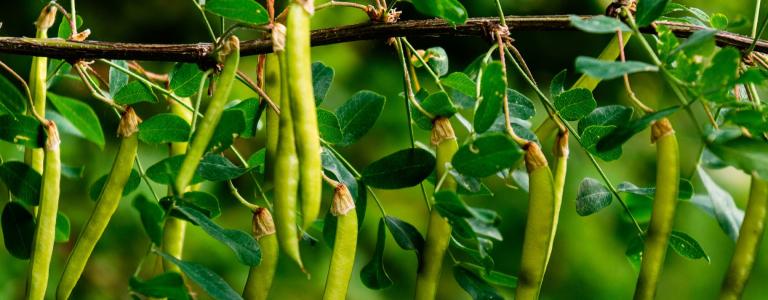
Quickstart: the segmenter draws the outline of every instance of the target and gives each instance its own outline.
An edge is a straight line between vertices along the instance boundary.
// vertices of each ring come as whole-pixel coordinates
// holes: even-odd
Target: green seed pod
[[[230,36],[226,42],[224,48],[220,51],[219,55],[224,57],[224,64],[216,86],[214,94],[205,113],[205,118],[199,123],[182,165],[175,183],[175,192],[182,193],[191,181],[202,157],[212,137],[219,122],[225,106],[227,104],[239,64],[239,39],[235,36]]]
[[[183,249],[187,222],[172,216],[166,218],[163,230],[162,248],[164,252],[178,259],[182,258]],[[187,123],[191,123],[193,116],[193,112],[185,108],[179,103],[175,101],[169,101],[169,107],[171,112],[185,120]],[[187,152],[188,142],[175,142],[170,144],[169,149],[170,156],[182,155]],[[166,260],[162,260],[163,268],[166,271],[170,271],[181,272],[178,266]],[[188,98],[183,98],[180,100],[191,107],[191,100]],[[173,193],[169,188],[169,194]]]
[[[732,300],[740,299],[749,278],[754,265],[765,226],[765,220],[768,207],[768,182],[753,175],[752,177],[750,193],[745,215],[731,260],[729,268],[724,279],[719,299],[726,300]]]
[[[274,219],[277,230],[277,236],[281,249],[303,269],[303,264],[301,260],[299,245],[299,237],[297,225],[297,200],[299,181],[299,161],[296,152],[296,146],[293,126],[292,109],[290,105],[284,105],[289,102],[287,90],[287,84],[282,84],[282,91],[279,138],[274,173],[276,179],[274,183]],[[285,62],[284,53],[278,53],[282,69]],[[281,82],[288,82],[287,73],[283,69]]]
[[[679,150],[675,132],[667,118],[654,122],[652,129],[652,140],[657,146],[657,162],[656,189],[650,222],[645,237],[645,243],[640,271],[633,299],[654,299],[658,282],[660,277],[668,245],[669,238],[674,222],[675,211],[677,203],[680,173]]]
[[[537,144],[531,142],[526,147],[525,161],[529,177],[529,200],[528,217],[524,237],[520,272],[518,278],[518,285],[515,298],[521,300],[538,299],[542,282],[545,274],[554,225],[555,199],[554,179],[546,158]]]
[[[272,283],[277,265],[279,251],[274,222],[270,213],[266,208],[260,208],[254,213],[253,220],[253,235],[258,241],[261,251],[261,263],[257,266],[251,268],[248,277],[243,293],[243,298],[247,300],[262,300],[267,299]]]
[[[338,218],[333,251],[330,265],[326,281],[325,289],[323,297],[324,300],[341,300],[346,299],[349,283],[353,270],[357,242],[358,230],[358,221],[353,198],[345,185],[339,184],[335,190],[334,196],[331,209],[331,213]]]
[[[555,196],[554,201],[554,212],[552,232],[550,238],[548,255],[547,260],[547,266],[551,255],[559,221],[559,216],[562,204],[563,195],[567,172],[567,167],[569,152],[568,140],[569,134],[567,130],[559,133],[555,141],[554,149],[555,165],[554,176],[553,174]]]
[[[296,145],[300,164],[300,193],[301,209],[303,217],[303,228],[307,229],[312,224],[319,214],[321,204],[322,184],[322,171],[321,150],[312,79],[310,41],[310,15],[312,11],[312,1],[299,1],[291,3],[288,9],[285,51],[286,61],[286,70],[290,79],[288,83],[290,104],[293,114],[295,138],[299,141]]]
[[[53,121],[48,121],[45,127],[48,136],[44,148],[44,155],[41,192],[32,249],[27,286],[27,299],[36,300],[41,300],[45,298],[50,270],[49,269],[54,246],[56,222],[60,192],[60,178],[61,174],[60,153],[60,141],[57,127]]]
[[[132,108],[128,106],[122,116],[118,130],[118,135],[121,141],[113,166],[98,198],[95,207],[83,228],[67,261],[57,291],[57,299],[68,299],[83,272],[92,252],[106,228],[110,219],[116,210],[122,197],[123,190],[130,176],[138,148],[138,125],[141,121]]]
[[[437,210],[432,209],[430,216],[422,259],[422,265],[418,271],[415,298],[420,300],[435,299],[441,273],[443,258],[450,242],[452,228],[446,219],[441,216]],[[435,119],[430,142],[436,146],[437,174],[438,180],[444,178],[441,190],[456,191],[456,183],[452,176],[445,176],[448,169],[447,165],[451,160],[458,148],[455,134],[449,120],[443,117]]]
[[[33,57],[30,73],[29,86],[34,106],[28,109],[36,111],[38,115],[45,116],[47,85],[47,79],[48,57]],[[55,21],[57,10],[55,6],[49,5],[42,11],[35,24],[37,29],[36,34],[36,39],[48,39],[48,30]],[[27,147],[25,150],[25,162],[38,172],[42,174],[43,168],[43,162],[44,158],[43,149],[36,149]]]
[[[265,174],[265,189],[271,189],[274,183],[274,164],[277,153],[277,147],[279,136],[279,114],[268,105],[266,113],[266,145]],[[266,91],[271,98],[277,101],[281,99],[280,86],[280,70],[279,61],[276,54],[271,54],[267,56],[265,78],[266,76]]]

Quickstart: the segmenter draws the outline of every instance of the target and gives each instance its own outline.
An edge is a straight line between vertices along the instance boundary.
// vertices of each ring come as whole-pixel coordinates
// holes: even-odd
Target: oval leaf
[[[600,60],[592,57],[579,56],[576,60],[575,65],[576,71],[583,73],[595,78],[606,80],[608,80],[620,77],[626,74],[641,72],[654,72],[658,71],[658,67],[643,62],[635,61],[631,61],[621,62]]]
[[[48,97],[59,112],[64,117],[68,120],[82,133],[85,138],[94,143],[103,149],[105,142],[104,135],[98,118],[92,108],[88,105],[76,99],[61,96],[48,92]]]
[[[483,71],[480,84],[481,87],[480,92],[481,96],[480,101],[475,112],[474,123],[474,130],[478,133],[482,133],[486,131],[491,127],[502,110],[504,96],[506,91],[507,82],[504,76],[503,67],[500,62],[495,61],[487,65]]]
[[[122,105],[129,105],[137,103],[144,102],[156,103],[157,101],[151,89],[141,82],[139,81],[132,81],[118,90],[114,96],[115,103]]]
[[[168,261],[178,266],[188,277],[190,279],[197,284],[209,295],[214,299],[221,300],[244,299],[236,292],[218,275],[202,265],[196,263],[181,261],[172,256],[162,252],[158,252],[158,254]]]
[[[611,202],[613,197],[610,191],[600,182],[591,178],[585,178],[580,184],[576,200],[576,207],[577,213],[581,216],[587,216],[597,212],[603,208],[607,207]]]
[[[459,172],[465,175],[476,177],[484,177],[492,175],[500,171],[511,167],[517,164],[522,157],[523,153],[521,148],[505,134],[499,133],[489,133],[480,136],[470,143],[460,147],[453,157],[452,162],[453,167]]]
[[[180,97],[189,97],[197,93],[204,73],[200,71],[199,67],[193,63],[177,63],[169,74],[170,84],[170,90],[176,95]]]
[[[597,104],[590,90],[583,88],[578,88],[570,90],[561,93],[554,98],[554,105],[560,115],[568,121],[577,121],[586,116],[596,108]]]
[[[42,178],[40,174],[25,163],[14,161],[8,161],[0,166],[0,178],[14,197],[24,203],[30,206],[36,206],[39,202]]]
[[[188,142],[191,129],[190,124],[177,115],[168,113],[162,113],[154,116],[142,122],[139,126],[139,139],[149,144],[154,144],[176,142]]]
[[[30,258],[35,228],[35,223],[33,215],[23,206],[17,202],[10,202],[6,204],[0,217],[1,221],[5,247],[13,257],[26,260]]]
[[[569,16],[572,25],[579,30],[590,33],[603,34],[615,34],[619,30],[626,32],[632,31],[629,27],[616,18],[601,15],[599,16],[584,18],[574,15]]]
[[[371,164],[363,170],[361,178],[363,182],[372,187],[384,189],[397,189],[414,186],[420,183],[430,175],[434,169],[436,164],[435,157],[429,152],[423,149],[417,148],[412,148],[399,151],[389,155]]]
[[[265,8],[255,1],[253,0],[209,0],[205,2],[205,10],[225,18],[240,22],[254,25],[258,25],[266,23],[269,21],[269,16]]]
[[[320,62],[315,62],[312,64],[313,86],[315,101],[316,105],[320,105],[323,102],[332,83],[334,78],[335,72],[333,68],[327,66]]]
[[[412,0],[413,4],[418,11],[424,14],[435,17],[441,18],[451,23],[461,24],[467,21],[467,12],[463,5],[457,0]]]
[[[383,257],[384,253],[386,238],[385,224],[383,219],[379,221],[378,229],[376,247],[370,262],[363,267],[360,274],[361,280],[365,286],[371,289],[376,290],[384,289],[392,286],[393,282],[387,273],[384,267]]]
[[[676,231],[672,231],[669,241],[669,245],[675,252],[684,257],[695,260],[704,258],[708,262],[710,262],[710,257],[706,254],[704,250],[696,240],[690,236],[682,232]]]
[[[258,244],[252,236],[242,231],[236,230],[225,229],[214,223],[207,217],[197,210],[185,207],[175,207],[174,210],[183,215],[200,227],[213,238],[221,242],[231,249],[236,255],[239,261],[250,266],[258,266],[261,260],[261,252]]]
[[[345,146],[350,145],[368,132],[373,126],[383,110],[386,99],[384,96],[370,91],[359,91],[340,107],[336,111],[340,127],[343,137],[340,145]]]

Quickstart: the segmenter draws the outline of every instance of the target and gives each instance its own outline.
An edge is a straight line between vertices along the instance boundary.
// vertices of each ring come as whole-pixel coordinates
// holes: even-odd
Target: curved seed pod
[[[33,57],[30,73],[29,86],[34,105],[30,110],[34,110],[40,115],[45,115],[47,84],[47,77],[48,57]],[[49,5],[42,11],[35,24],[37,29],[36,34],[36,39],[44,39],[48,38],[48,30],[55,22],[57,10],[55,6]],[[41,174],[43,170],[44,150],[27,147],[25,150],[25,163]]]
[[[319,214],[321,204],[322,182],[322,170],[321,151],[315,101],[313,91],[310,48],[310,16],[312,12],[312,0],[293,2],[288,8],[285,54],[286,58],[286,70],[290,79],[288,83],[290,103],[293,115],[295,138],[301,142],[296,143],[300,165],[300,198],[304,229],[309,228]]]
[[[633,299],[654,299],[657,285],[660,277],[668,245],[669,238],[674,222],[675,211],[677,203],[680,174],[679,151],[675,132],[667,118],[654,122],[652,129],[652,140],[657,146],[657,162],[656,189],[650,222],[645,237],[645,243],[640,271]]]
[[[42,186],[37,217],[37,222],[34,235],[27,286],[27,299],[40,300],[44,299],[48,283],[52,253],[54,249],[56,220],[60,193],[60,178],[61,174],[60,153],[60,141],[57,127],[53,121],[49,121],[45,126],[48,136],[45,144],[42,180]]]
[[[356,250],[358,230],[358,221],[353,198],[345,185],[339,184],[335,190],[334,196],[331,209],[331,213],[338,218],[332,256],[325,287],[323,298],[325,300],[342,300],[346,298],[349,282],[352,274]]]
[[[616,35],[610,40],[608,44],[603,50],[597,58],[601,60],[611,61],[615,61],[619,57],[620,53],[620,47],[624,47],[631,37],[631,33],[625,32],[622,35],[624,45],[621,45],[618,36]],[[594,90],[601,81],[601,79],[596,78],[583,74],[574,84],[571,88],[585,88],[590,90],[590,91]]]
[[[277,147],[279,136],[279,116],[277,112],[273,110],[269,105],[266,112],[266,145],[265,174],[265,188],[270,190],[274,183],[274,164],[277,151]],[[280,68],[278,59],[275,54],[267,55],[266,70],[266,91],[271,99],[277,100],[281,99],[280,90]]]
[[[224,57],[224,64],[216,86],[214,94],[205,113],[205,118],[201,120],[197,128],[182,165],[175,183],[175,191],[181,193],[188,186],[192,179],[202,157],[214,133],[215,129],[219,122],[223,111],[229,97],[239,64],[239,39],[235,36],[230,36],[219,55]]]
[[[261,251],[261,263],[257,266],[251,268],[248,277],[243,293],[243,298],[247,300],[260,300],[267,299],[272,283],[277,265],[279,251],[274,222],[270,213],[266,208],[260,208],[254,213],[253,220],[253,235],[258,241]]]
[[[166,218],[163,230],[162,248],[164,252],[178,259],[182,258],[183,249],[187,222],[172,216]],[[193,112],[185,108],[180,104],[175,101],[169,101],[170,112],[184,119],[187,123],[191,123],[193,116]],[[170,144],[169,148],[170,156],[182,155],[187,152],[188,142],[175,142]],[[162,260],[163,268],[166,271],[170,271],[181,272],[178,266],[166,260]],[[190,106],[192,101],[188,98],[182,98],[181,101]],[[169,195],[173,192],[169,190]]]
[[[424,252],[422,255],[422,264],[417,275],[416,294],[415,299],[435,299],[437,288],[440,280],[441,270],[444,254],[448,247],[451,237],[451,227],[447,220],[441,216],[437,210],[433,209],[430,213],[430,217],[425,241]],[[448,170],[447,163],[450,162],[458,147],[454,131],[448,119],[440,117],[436,119],[432,130],[431,141],[436,147],[436,155],[437,161],[436,172],[438,180],[445,178],[440,189],[444,190],[456,191],[456,183],[453,177],[445,174]]]
[[[526,147],[525,161],[530,180],[528,217],[525,232],[522,253],[521,268],[519,273],[515,299],[538,299],[547,264],[548,253],[552,239],[554,224],[555,197],[554,180],[546,159],[539,146],[535,143],[528,143]]]
[[[132,108],[128,106],[118,126],[118,135],[121,141],[113,166],[99,196],[95,207],[83,228],[67,261],[57,291],[57,299],[68,299],[83,271],[92,252],[107,226],[110,219],[116,210],[122,197],[123,190],[131,174],[138,147],[138,125],[141,121]]]
[[[274,181],[274,219],[277,230],[277,236],[281,249],[303,269],[303,264],[301,260],[299,245],[299,238],[297,225],[297,201],[299,178],[299,161],[297,156],[293,125],[292,110],[291,105],[285,105],[288,101],[287,84],[282,84],[281,110],[279,126],[279,138],[277,151],[278,155],[275,161],[274,178],[279,179]],[[278,53],[281,65],[284,66],[285,58],[283,53]],[[287,72],[281,72],[282,82],[287,82]]]
[[[553,152],[555,157],[555,167],[553,176],[554,184],[554,191],[555,195],[554,202],[554,212],[552,232],[550,238],[547,262],[547,266],[551,255],[559,221],[559,216],[562,204],[563,195],[567,172],[567,167],[569,152],[568,140],[569,134],[567,130],[559,133],[555,141],[554,150]]]
[[[745,213],[744,220],[740,229],[739,236],[733,253],[728,271],[724,279],[719,299],[725,300],[740,299],[748,280],[755,261],[765,226],[765,220],[768,207],[768,182],[753,175],[752,179],[749,199]]]

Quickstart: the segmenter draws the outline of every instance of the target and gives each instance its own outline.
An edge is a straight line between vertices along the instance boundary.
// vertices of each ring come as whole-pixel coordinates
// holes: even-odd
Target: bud
[[[135,112],[131,106],[127,106],[125,111],[122,116],[120,122],[118,126],[118,137],[124,138],[132,135],[138,132],[138,126],[142,121]]]
[[[563,158],[569,156],[569,147],[568,143],[569,139],[569,131],[563,131],[558,133],[554,146],[553,152],[555,157],[559,157]]]
[[[257,209],[253,215],[252,228],[253,234],[256,239],[259,239],[265,236],[274,234],[276,232],[273,219],[270,213],[267,209],[262,207]]]
[[[353,199],[347,187],[343,183],[336,186],[334,193],[334,196],[331,208],[331,213],[335,216],[340,216],[345,215],[355,208],[355,204]]]
[[[434,145],[438,145],[447,140],[455,140],[456,138],[455,133],[448,118],[442,117],[437,117],[434,121],[433,127],[431,133],[431,143]]]
[[[39,31],[47,31],[51,27],[52,27],[55,21],[56,17],[57,8],[53,5],[49,5],[42,11],[35,23],[36,26]]]
[[[654,143],[658,140],[665,136],[670,135],[675,133],[675,132],[671,124],[667,118],[662,119],[657,121],[652,125],[651,129],[651,142]]]
[[[49,120],[44,126],[47,134],[47,138],[45,144],[45,149],[50,151],[53,150],[58,150],[61,142],[56,124],[52,121]]]
[[[545,156],[541,150],[540,146],[534,142],[530,142],[524,146],[524,150],[526,151],[525,156],[525,162],[527,169],[529,173],[537,169],[542,167],[546,167],[548,164],[547,160]]]
[[[271,36],[273,44],[273,51],[275,53],[284,51],[285,47],[286,39],[286,26],[280,23],[275,23],[272,30],[272,36]]]

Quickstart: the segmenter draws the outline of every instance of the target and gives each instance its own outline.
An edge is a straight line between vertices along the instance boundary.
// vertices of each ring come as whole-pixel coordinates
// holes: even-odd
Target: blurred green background
[[[600,178],[582,151],[574,143],[559,228],[552,259],[542,291],[542,299],[630,299],[637,274],[623,254],[634,233],[617,202],[595,215],[580,218],[575,211],[574,201],[579,182],[585,177]],[[364,88],[388,96],[385,110],[375,127],[357,144],[340,150],[358,169],[385,155],[409,146],[402,93],[402,76],[395,51],[382,41],[365,41],[313,48],[313,59],[336,69],[336,77],[323,107],[334,109],[355,92]],[[199,14],[191,1],[134,0],[130,1],[79,0],[77,10],[92,33],[90,40],[169,43],[208,42],[208,35]],[[124,199],[92,257],[73,298],[78,299],[128,299],[128,280],[144,256],[150,242],[144,233],[137,213],[129,204],[138,193],[151,195],[143,183],[139,191]],[[51,282],[57,282],[66,256],[94,204],[86,194],[91,183],[107,172],[115,153],[116,117],[103,105],[92,99],[78,82],[63,80],[52,89],[57,93],[77,97],[89,103],[101,117],[108,145],[104,150],[80,138],[67,135],[63,138],[63,163],[86,168],[81,180],[63,179],[61,208],[72,220],[72,237],[69,243],[56,245]],[[688,260],[670,252],[659,289],[659,299],[715,299],[734,244],[720,229],[717,221],[689,203],[681,203],[675,228],[696,238],[711,257],[711,262]],[[596,56],[610,37],[574,32],[511,32],[538,81],[545,85],[560,69],[573,69],[574,58],[579,55]],[[398,248],[390,236],[387,241],[384,263],[395,284],[386,290],[374,291],[365,288],[359,278],[359,270],[370,259],[375,243],[379,212],[371,202],[360,235],[355,270],[350,286],[349,299],[406,299],[412,297],[416,268],[416,256]],[[495,197],[467,197],[470,205],[496,209],[504,219],[500,228],[506,240],[497,243],[493,252],[498,270],[511,274],[517,273],[527,208],[527,194],[508,187],[497,177],[485,180],[494,192]],[[312,246],[304,243],[302,254],[312,276],[309,281],[290,261],[281,260],[272,295],[274,299],[315,299],[321,296],[330,250],[323,243]],[[188,231],[184,260],[202,263],[221,275],[237,290],[242,290],[248,268],[238,263],[229,250],[193,226]],[[643,187],[654,183],[655,154],[647,132],[637,136],[625,146],[623,159],[602,164],[615,184],[627,180]],[[609,1],[565,0],[503,0],[504,11],[509,15],[602,13]],[[45,2],[34,1],[0,1],[0,36],[34,36],[33,23]],[[427,214],[419,187],[395,191],[376,191],[389,213],[412,223],[424,233]],[[448,51],[452,70],[461,70],[490,45],[481,38],[415,38],[410,41],[419,48],[442,46]],[[14,258],[4,249],[0,251],[0,299],[21,299],[24,291],[27,263]],[[216,221],[226,227],[250,231],[251,214],[236,203],[222,186],[209,185],[204,188],[218,195],[224,212]],[[654,74],[633,75],[633,86],[639,97],[655,108],[674,104],[666,85]],[[721,12],[731,20],[746,19],[748,24],[733,30],[747,33],[754,6],[753,1],[697,1],[682,1],[710,13]],[[683,112],[671,118],[677,124],[684,174],[689,174],[700,142]],[[315,28],[365,22],[365,14],[345,7],[319,11],[313,20]],[[734,196],[739,206],[744,207],[749,181],[745,175],[733,168],[709,172]],[[768,256],[760,256],[744,298],[763,299],[768,291]],[[594,93],[600,106],[617,103],[629,105],[620,80],[602,83]],[[469,299],[453,278],[449,267],[444,268],[438,299]],[[492,0],[462,0],[471,16],[493,16],[496,9]],[[142,144],[140,155],[145,168],[167,156],[167,147]],[[0,54],[0,58],[26,77],[31,58]],[[2,160],[22,160],[23,149],[0,141]],[[247,155],[262,148],[264,140],[262,136],[236,143]],[[138,113],[145,119],[168,108],[163,105],[138,105]],[[255,201],[252,182],[245,177],[235,183],[249,200]],[[510,74],[510,85],[536,99],[517,74]],[[629,59],[647,60],[635,43],[629,43]],[[244,99],[255,95],[242,85],[236,85],[233,97]],[[256,59],[248,56],[240,69],[254,76]],[[169,72],[170,63],[148,63],[144,66],[156,72]],[[420,18],[408,3],[402,3],[403,19]],[[417,140],[428,144],[428,132],[416,129]],[[141,274],[148,276],[154,256],[148,258]],[[0,187],[0,204],[9,200],[5,186]],[[419,73],[426,88],[434,88],[426,74]],[[544,110],[540,108],[534,124],[541,122]],[[704,192],[697,180],[693,181],[696,193]],[[500,289],[505,296],[512,299],[513,290]],[[241,31],[241,39],[254,38],[253,34]],[[164,192],[166,188],[155,185],[155,190]],[[768,253],[765,242],[760,253]],[[467,133],[459,130],[460,139]]]

